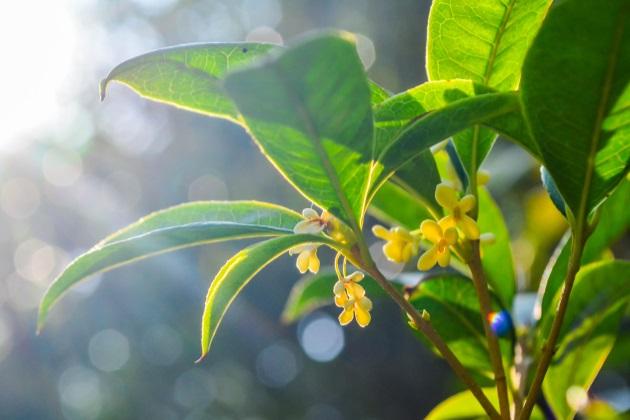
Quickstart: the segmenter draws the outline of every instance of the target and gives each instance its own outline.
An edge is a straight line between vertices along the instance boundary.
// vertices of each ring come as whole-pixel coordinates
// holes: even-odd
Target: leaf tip
[[[109,80],[109,78],[104,78],[106,79],[102,79],[99,84],[99,93],[100,101],[102,102],[105,100],[106,96],[106,91]]]
[[[208,351],[203,351],[199,358],[197,360],[196,359],[194,363],[197,364],[201,363],[206,357],[208,353]]]

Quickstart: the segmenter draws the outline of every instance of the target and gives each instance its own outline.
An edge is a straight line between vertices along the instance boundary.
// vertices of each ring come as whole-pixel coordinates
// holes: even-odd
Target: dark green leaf
[[[491,376],[492,369],[488,354],[487,343],[483,328],[477,296],[473,284],[469,279],[453,275],[427,279],[420,282],[410,301],[419,311],[427,310],[431,317],[431,323],[463,365],[469,368]],[[500,339],[503,354],[506,359],[511,359],[511,349],[510,338]],[[501,310],[496,298],[493,303],[494,310]]]
[[[630,180],[624,180],[602,206],[600,210],[599,221],[596,228],[586,242],[581,261],[582,265],[599,260],[606,249],[626,232],[630,227],[630,212],[628,212],[628,199],[630,195]],[[554,256],[550,261],[539,287],[537,309],[539,316],[546,317],[553,313],[551,306],[553,300],[562,285],[566,275],[571,248],[571,241],[567,235],[559,245]]]
[[[226,81],[226,89],[237,105],[249,130],[265,154],[282,173],[304,196],[340,218],[356,230],[361,225],[370,185],[370,174],[372,170],[372,117],[369,86],[350,34],[338,33],[309,39],[285,51],[280,55],[253,68],[231,74]],[[334,71],[330,70],[334,62]]]
[[[294,322],[316,309],[333,304],[333,286],[338,281],[337,274],[331,270],[323,270],[317,274],[305,276],[294,285],[289,296],[282,315],[283,322],[288,323]],[[366,277],[361,281],[361,285],[365,288],[367,296],[372,299],[384,296],[384,292],[371,277]]]
[[[608,0],[604,8],[599,0],[566,0],[552,9],[529,51],[523,68],[522,85],[522,96],[525,114],[531,125],[531,130],[540,150],[544,164],[552,176],[568,207],[578,221],[583,221],[591,210],[600,203],[622,178],[630,162],[630,87],[630,31],[625,28],[630,20],[630,3],[626,0]]]
[[[49,287],[40,304],[38,320],[38,329],[42,328],[50,309],[56,302],[71,286],[90,275],[109,270],[154,255],[182,248],[231,239],[274,236],[292,234],[292,229],[298,221],[302,220],[300,215],[288,209],[271,204],[252,201],[242,202],[193,202],[177,206],[148,215],[132,225],[117,232],[71,262]]]
[[[553,203],[560,213],[562,213],[566,218],[566,209],[564,201],[553,179],[545,167],[541,165],[540,170],[542,183],[550,198]]]
[[[274,260],[295,246],[305,243],[331,243],[321,236],[305,235],[291,235],[272,239],[251,246],[242,250],[229,259],[219,271],[210,285],[207,295],[202,319],[201,338],[201,359],[205,356],[209,350],[213,338],[228,308],[240,292],[256,274]]]
[[[239,113],[231,100],[225,93],[222,83],[228,73],[280,48],[271,44],[247,43],[206,43],[184,45],[157,50],[128,60],[116,66],[101,83],[101,97],[104,98],[108,84],[113,81],[127,85],[143,97],[199,113],[232,120],[238,123]]]
[[[543,389],[556,415],[560,418],[572,418],[574,413],[566,403],[566,392],[572,385],[588,390],[604,363],[614,344],[621,319],[630,301],[630,262],[620,261],[609,261],[589,265],[581,269],[576,278],[561,331],[558,347],[544,381]],[[542,325],[543,336],[547,336],[550,322]]]
[[[510,242],[510,237],[501,211],[489,193],[485,188],[480,188],[478,192],[479,204],[478,225],[482,233],[491,233],[495,235],[496,241],[494,244],[482,245],[482,262],[484,271],[486,274],[488,282],[501,301],[504,307],[511,308],[516,288],[516,281]]]

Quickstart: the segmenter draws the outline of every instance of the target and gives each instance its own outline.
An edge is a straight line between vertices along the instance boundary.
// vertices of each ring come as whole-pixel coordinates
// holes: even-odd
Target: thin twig
[[[556,343],[559,336],[564,316],[566,312],[571,292],[576,275],[579,270],[585,240],[580,237],[574,237],[572,243],[572,249],[560,301],[552,325],[551,330],[546,342],[543,347],[541,356],[535,374],[534,379],[528,393],[522,410],[518,419],[528,419],[535,404],[543,382],[544,378],[555,352]]]
[[[438,350],[456,374],[466,385],[491,419],[501,419],[500,415],[475,381],[441,337],[431,324],[429,320],[425,320],[415,307],[404,298],[389,282],[374,265],[368,272],[413,321],[415,325]]]
[[[482,321],[488,345],[491,362],[495,378],[501,415],[505,418],[510,419],[510,413],[507,384],[501,353],[497,336],[492,330],[489,324],[488,315],[492,310],[491,302],[487,284],[481,263],[479,249],[479,241],[471,241],[471,257],[467,262],[471,271],[473,282],[478,298],[480,305]]]

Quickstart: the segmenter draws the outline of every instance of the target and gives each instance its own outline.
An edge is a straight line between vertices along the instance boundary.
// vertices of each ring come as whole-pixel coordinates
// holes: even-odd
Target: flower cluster
[[[394,227],[388,230],[384,226],[377,225],[372,228],[375,236],[386,241],[383,247],[383,252],[389,260],[400,263],[406,263],[418,253],[420,240],[424,239],[432,244],[420,257],[417,264],[418,269],[422,271],[428,271],[437,264],[443,267],[450,265],[451,251],[460,239],[479,240],[482,236],[475,220],[468,214],[476,207],[476,198],[470,194],[460,198],[459,193],[451,183],[443,182],[436,187],[435,194],[435,199],[445,211],[446,215],[439,220],[426,220],[421,223],[419,230],[410,232],[400,227]],[[491,239],[484,236],[483,239]]]
[[[360,272],[355,272],[349,275],[341,277],[335,284],[333,289],[334,295],[334,300],[337,307],[344,308],[338,318],[341,325],[347,325],[355,318],[358,325],[365,328],[371,321],[371,316],[370,312],[372,308],[372,303],[370,299],[366,297],[364,288],[358,283],[363,280],[364,274]]]

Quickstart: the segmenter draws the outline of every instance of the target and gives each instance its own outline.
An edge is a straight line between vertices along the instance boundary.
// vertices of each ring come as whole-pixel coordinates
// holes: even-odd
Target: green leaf
[[[355,230],[361,225],[370,185],[370,174],[372,170],[372,115],[368,82],[350,34],[336,33],[308,39],[255,67],[234,73],[226,79],[226,89],[237,105],[250,132],[265,154],[287,179],[307,198],[338,217]],[[333,62],[335,71],[330,70]]]
[[[464,78],[500,91],[509,91],[517,88],[520,80],[520,71],[526,52],[541,24],[551,1],[547,0],[461,0],[455,2],[451,0],[434,0],[429,14],[427,44],[427,73],[430,80]],[[491,131],[477,126],[454,136],[454,143],[468,173],[474,173],[489,152],[497,136]]]
[[[154,255],[182,248],[231,239],[259,237],[268,237],[292,234],[293,226],[302,219],[300,215],[288,209],[276,205],[253,201],[234,202],[194,202],[172,207],[149,215],[110,236],[71,262],[49,287],[40,304],[38,319],[38,330],[43,327],[49,310],[68,289],[81,280],[91,275],[109,270]]]
[[[630,19],[630,4],[625,0],[609,0],[604,8],[599,0],[566,0],[552,9],[529,51],[524,65],[522,79],[522,97],[525,113],[547,169],[552,176],[567,205],[579,223],[583,222],[590,211],[599,204],[622,178],[630,163],[630,83],[630,31],[625,28]]]
[[[586,243],[580,264],[584,265],[599,260],[606,249],[623,235],[630,227],[630,213],[627,208],[630,195],[630,180],[624,180],[612,194],[610,198],[601,206],[598,224]],[[537,313],[544,318],[550,316],[555,312],[550,308],[554,298],[561,287],[566,276],[571,247],[570,235],[568,234],[559,245],[554,256],[550,261],[539,287],[538,294]]]
[[[426,279],[420,282],[416,290],[412,295],[410,301],[419,311],[427,310],[431,317],[432,325],[464,366],[484,374],[491,375],[492,368],[488,353],[487,344],[481,318],[478,299],[473,284],[469,279],[454,275]],[[506,359],[511,360],[511,344],[509,338],[501,338],[500,342],[502,353]],[[493,309],[499,311],[500,307],[497,300],[493,298]]]
[[[271,44],[249,43],[202,43],[184,45],[161,49],[128,60],[115,67],[101,83],[101,98],[105,97],[107,86],[113,81],[126,85],[142,96],[146,98],[198,113],[232,120],[238,123],[239,113],[232,101],[226,94],[223,87],[223,80],[229,72],[242,67],[265,55],[281,48]]]
[[[308,275],[300,279],[292,288],[283,312],[282,317],[283,322],[288,323],[295,322],[309,313],[319,308],[334,304],[333,286],[338,280],[336,273],[331,270],[323,270],[318,273],[313,275]],[[384,292],[372,278],[366,276],[360,284],[365,288],[367,296],[372,299],[384,296]]]
[[[387,224],[401,226],[409,230],[413,230],[419,228],[419,222],[433,217],[429,211],[426,202],[392,182],[387,182],[377,191],[370,204],[369,213],[381,221]]]
[[[557,209],[562,215],[566,217],[566,207],[563,199],[553,179],[545,167],[541,165],[540,170],[542,183],[550,198],[552,202]]]
[[[424,420],[479,420],[488,418],[487,414],[470,391],[463,391],[452,396],[443,401],[432,410]],[[497,394],[495,388],[482,388],[482,390],[491,403],[492,403],[498,411],[499,407]],[[540,420],[545,419],[539,409],[535,408],[530,419]]]
[[[402,130],[396,137],[383,147],[379,160],[382,165],[389,171],[396,170],[415,158],[428,147],[455,134],[472,125],[483,124],[493,128],[500,133],[507,132],[508,138],[515,141],[535,155],[536,151],[527,137],[520,137],[522,117],[520,115],[520,107],[518,95],[512,92],[505,93],[488,93],[458,100],[442,108],[425,114],[415,119]]]
[[[581,269],[576,278],[559,338],[559,345],[543,383],[543,390],[552,408],[559,418],[572,418],[575,413],[569,407],[566,402],[566,392],[572,385],[588,390],[604,363],[614,344],[621,320],[630,300],[630,261],[608,261],[589,265]],[[541,326],[546,337],[550,322]]]
[[[323,243],[334,244],[329,240],[321,236],[307,235],[291,235],[272,239],[251,246],[242,250],[229,259],[219,271],[210,285],[206,298],[202,320],[201,337],[201,358],[205,357],[218,328],[228,308],[240,292],[256,274],[273,261],[293,247],[306,243]]]
[[[510,242],[510,236],[501,211],[489,193],[485,188],[478,189],[479,207],[478,224],[482,233],[490,232],[495,235],[496,241],[494,244],[482,245],[482,265],[487,277],[488,282],[501,301],[504,307],[511,309],[516,287],[516,281]]]

